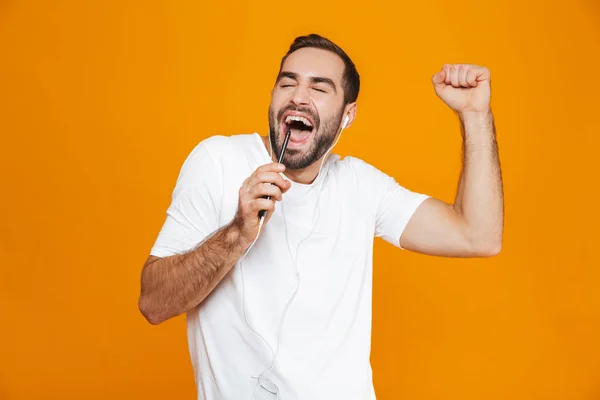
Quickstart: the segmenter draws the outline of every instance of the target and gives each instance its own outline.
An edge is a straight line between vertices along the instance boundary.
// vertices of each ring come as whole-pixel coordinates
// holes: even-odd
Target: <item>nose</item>
[[[303,85],[297,85],[292,95],[292,103],[293,103],[297,106],[304,106],[309,105],[310,101],[309,93],[309,89]]]

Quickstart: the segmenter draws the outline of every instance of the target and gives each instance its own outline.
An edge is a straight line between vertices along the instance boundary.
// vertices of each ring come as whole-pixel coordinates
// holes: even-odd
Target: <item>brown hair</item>
[[[316,48],[329,51],[339,56],[344,62],[345,68],[342,80],[342,84],[344,91],[344,100],[346,104],[355,102],[358,96],[360,85],[360,77],[354,63],[346,53],[337,45],[328,39],[316,34],[308,34],[310,35],[297,37],[291,45],[288,51],[282,59],[279,72],[280,72],[287,57],[292,53],[302,48]]]

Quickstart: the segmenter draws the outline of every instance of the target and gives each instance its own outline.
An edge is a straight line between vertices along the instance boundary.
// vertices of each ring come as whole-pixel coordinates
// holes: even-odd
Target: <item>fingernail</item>
[[[280,170],[284,170],[285,168],[286,167],[282,164],[277,164],[277,169]]]

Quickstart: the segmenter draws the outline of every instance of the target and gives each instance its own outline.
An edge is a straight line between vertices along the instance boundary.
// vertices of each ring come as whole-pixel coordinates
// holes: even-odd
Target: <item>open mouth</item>
[[[289,130],[291,131],[289,144],[296,145],[301,145],[306,143],[311,135],[314,129],[313,123],[307,118],[303,116],[295,115],[288,115],[284,120],[284,135]]]

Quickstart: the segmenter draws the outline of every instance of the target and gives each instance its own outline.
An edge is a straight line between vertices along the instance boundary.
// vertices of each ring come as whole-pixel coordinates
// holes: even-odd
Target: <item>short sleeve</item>
[[[194,248],[208,236],[219,228],[219,213],[222,195],[222,177],[219,169],[210,154],[205,141],[197,145],[184,162],[172,194],[171,203],[166,214],[166,219],[150,253],[152,256],[163,257],[184,253]]]
[[[400,245],[400,238],[409,221],[421,203],[429,197],[428,195],[414,192],[407,189],[399,185],[395,179],[380,172],[384,177],[382,180],[383,187],[381,192],[381,198],[377,209],[376,216],[375,236],[380,237],[397,247],[402,248]]]

